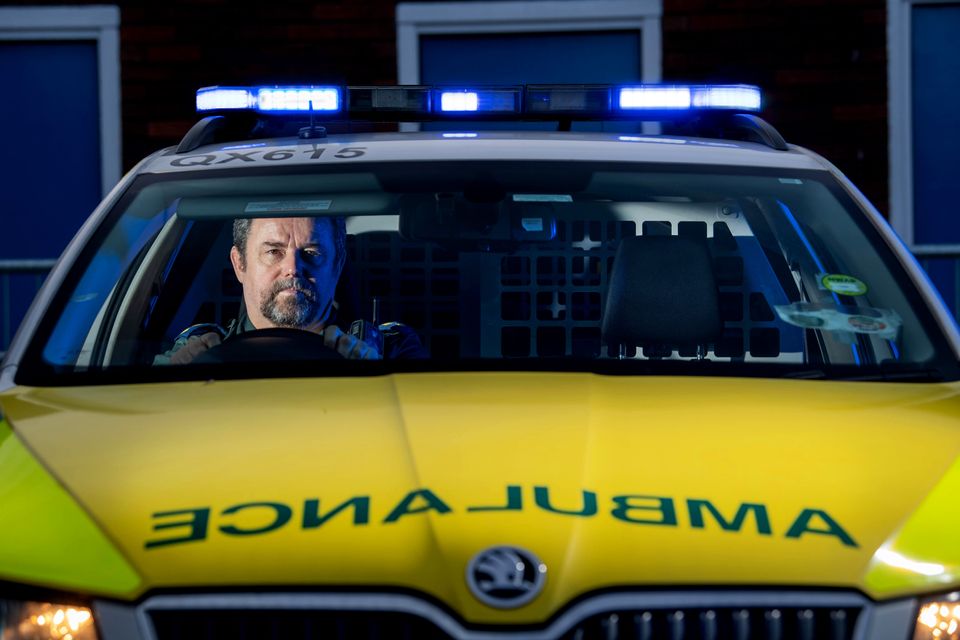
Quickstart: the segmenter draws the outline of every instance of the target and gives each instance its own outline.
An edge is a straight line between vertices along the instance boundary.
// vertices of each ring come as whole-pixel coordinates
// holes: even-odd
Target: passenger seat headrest
[[[716,341],[722,330],[717,287],[712,267],[711,256],[704,240],[680,236],[639,236],[622,239],[614,259],[602,324],[602,340],[609,346],[619,345],[638,346],[652,344],[682,347],[705,345]]]

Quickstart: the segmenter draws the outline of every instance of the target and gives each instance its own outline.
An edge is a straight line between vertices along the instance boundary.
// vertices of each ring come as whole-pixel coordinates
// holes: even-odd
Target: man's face
[[[231,249],[231,259],[236,275],[242,286],[248,316],[255,328],[284,327],[318,330],[322,328],[328,316],[339,276],[333,233],[333,220],[302,218],[252,219],[248,236],[245,256],[241,256],[236,246]]]

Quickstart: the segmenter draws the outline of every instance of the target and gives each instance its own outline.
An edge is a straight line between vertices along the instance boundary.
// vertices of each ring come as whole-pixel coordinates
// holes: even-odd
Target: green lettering
[[[845,546],[858,547],[858,546],[851,536],[832,518],[823,510],[805,508],[798,516],[793,524],[786,533],[785,537],[790,538],[798,538],[805,533],[812,533],[836,536]],[[815,529],[810,527],[810,521],[815,516],[821,519],[825,525],[825,528],[819,528]]]
[[[516,485],[510,485],[506,487],[506,505],[502,506],[487,506],[467,507],[467,512],[482,511],[503,511],[522,510],[522,496],[521,487]]]
[[[677,526],[678,522],[673,498],[644,495],[624,495],[612,497],[613,502],[616,507],[610,512],[614,517],[625,522],[643,524]],[[643,511],[659,512],[659,519],[643,519],[629,516],[629,512],[634,510]],[[632,501],[644,501],[649,504],[632,504]]]
[[[191,518],[187,520],[180,520],[173,522],[156,523],[152,530],[157,531],[165,529],[184,527],[189,527],[189,535],[181,537],[146,541],[145,549],[206,539],[210,514],[210,508],[196,508],[183,510],[159,512],[152,514],[153,519],[190,514]]]
[[[261,508],[272,509],[275,514],[273,520],[266,525],[258,528],[250,529],[242,529],[232,525],[222,525],[218,528],[222,532],[229,535],[256,535],[266,533],[278,529],[287,523],[292,518],[292,509],[288,506],[280,503],[268,502],[253,502],[232,506],[222,511],[220,515],[232,515],[242,510],[254,508]]]
[[[320,501],[316,499],[305,500],[302,525],[304,529],[318,528],[329,519],[352,505],[354,512],[353,525],[366,525],[369,521],[369,496],[359,496],[347,500],[324,515],[319,515],[319,507]]]
[[[550,502],[549,487],[534,487],[534,495],[536,505],[544,510],[559,514],[581,516],[592,516],[597,514],[597,499],[595,493],[586,490],[582,491],[583,499],[583,507],[579,510],[566,510],[554,508]]]
[[[759,534],[766,535],[771,535],[771,529],[765,505],[753,503],[741,503],[732,522],[728,522],[711,502],[706,500],[687,499],[691,528],[705,528],[703,511],[705,507],[725,531],[740,531],[749,511],[753,512]]]
[[[409,514],[421,513],[432,510],[440,514],[445,514],[451,511],[450,507],[446,504],[428,489],[411,491],[390,513],[385,519],[384,523],[391,523],[396,521],[403,516]],[[426,504],[412,508],[411,505],[417,498],[421,498]]]

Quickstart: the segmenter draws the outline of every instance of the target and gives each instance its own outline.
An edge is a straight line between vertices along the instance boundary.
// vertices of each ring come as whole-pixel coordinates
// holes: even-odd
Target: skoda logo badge
[[[505,609],[518,607],[531,601],[540,593],[544,585],[547,568],[535,555],[528,551],[514,546],[497,546],[482,551],[473,557],[468,565],[466,575],[467,584],[475,597],[482,602],[492,607]]]

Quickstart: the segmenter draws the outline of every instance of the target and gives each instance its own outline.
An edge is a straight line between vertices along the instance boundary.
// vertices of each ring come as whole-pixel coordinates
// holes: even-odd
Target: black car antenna
[[[327,138],[327,131],[325,127],[317,125],[315,125],[314,106],[313,100],[309,100],[309,126],[299,130],[298,137],[302,139],[310,139]]]

